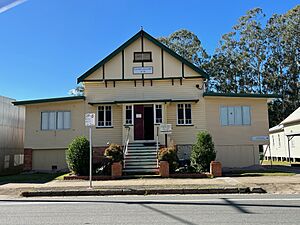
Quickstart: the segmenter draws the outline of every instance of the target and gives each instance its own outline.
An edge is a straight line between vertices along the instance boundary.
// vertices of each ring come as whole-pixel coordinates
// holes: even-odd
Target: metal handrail
[[[156,135],[157,133],[156,138],[156,154],[157,164],[157,168],[159,165],[158,158],[159,144],[158,145],[159,141],[159,127],[157,127],[157,130]]]
[[[129,139],[130,127],[128,126],[126,127],[127,131],[127,135],[125,143],[123,146],[123,154],[124,158],[123,162],[124,162],[123,166],[125,169],[126,163],[125,156],[127,155],[128,151]]]

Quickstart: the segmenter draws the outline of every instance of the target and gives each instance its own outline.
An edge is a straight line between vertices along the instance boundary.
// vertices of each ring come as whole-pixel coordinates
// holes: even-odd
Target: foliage
[[[66,153],[66,158],[69,169],[78,175],[87,175],[89,171],[89,141],[83,136],[79,137],[76,137],[69,145],[68,149]]]
[[[78,96],[83,96],[84,94],[84,86],[81,82],[78,86],[77,84],[77,87],[70,90],[69,91],[69,95]]]
[[[161,161],[168,161],[169,165],[169,168],[170,172],[174,172],[177,168],[179,164],[178,163],[178,158],[176,148],[172,146],[173,147],[169,147],[161,148],[159,151],[158,156],[158,160]]]
[[[93,174],[98,175],[110,175],[111,173],[111,169],[112,159],[109,157],[102,156],[102,158],[101,156],[99,162],[93,164]]]
[[[181,56],[187,60],[191,62],[197,66],[203,66],[206,62],[207,64],[208,55],[203,47],[202,48],[201,42],[197,36],[192,32],[185,29],[181,29],[181,30],[176,31],[169,36],[167,37],[162,37],[158,38],[158,40],[174,51]]]
[[[182,30],[176,31],[168,37],[159,38],[160,41],[180,55],[203,69],[211,76],[207,87],[210,91],[214,91],[224,93],[270,93],[281,94],[283,98],[269,103],[269,116],[270,126],[276,125],[296,109],[300,106],[300,9],[300,5],[297,5],[286,13],[281,15],[275,14],[268,19],[261,8],[255,8],[250,10],[238,20],[237,24],[233,26],[232,30],[222,36],[220,43],[214,54],[209,58],[199,39],[195,34],[187,30]]]
[[[207,132],[206,131],[202,131],[197,134],[197,140],[196,142],[193,146],[191,154],[191,166],[194,167],[197,172],[205,172],[209,171],[210,162],[216,159],[216,153],[214,149],[214,143],[213,143],[211,135]]]
[[[119,162],[123,160],[123,150],[121,146],[116,144],[110,144],[108,148],[104,150],[106,151],[105,152],[104,155],[111,158],[112,162]]]

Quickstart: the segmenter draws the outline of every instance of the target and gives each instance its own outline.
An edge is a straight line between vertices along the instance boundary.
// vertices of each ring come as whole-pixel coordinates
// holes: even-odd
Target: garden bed
[[[66,175],[68,176],[64,176],[64,180],[89,180],[89,176],[85,176],[71,175]],[[92,176],[92,180],[111,180],[116,179],[109,175],[105,175],[99,176],[95,175],[97,176]]]
[[[168,176],[171,178],[212,178],[212,175],[209,173],[173,173]]]

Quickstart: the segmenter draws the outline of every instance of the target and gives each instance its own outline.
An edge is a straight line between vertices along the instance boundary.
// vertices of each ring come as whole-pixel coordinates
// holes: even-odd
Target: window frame
[[[154,125],[156,125],[163,124],[164,120],[164,109],[163,104],[153,104],[154,114]],[[156,106],[160,106],[161,108],[160,107],[161,111],[161,122],[157,122],[157,117]]]
[[[251,106],[247,105],[221,105],[219,108],[219,119],[220,125],[221,127],[225,127],[230,126],[230,127],[234,126],[238,127],[243,126],[250,126],[252,125],[252,121]],[[241,110],[240,109],[241,117],[241,124],[236,124],[236,117],[235,112],[236,114],[236,109],[238,106]],[[244,113],[243,109],[247,107],[248,109],[249,107],[249,123],[245,123],[244,114]],[[227,120],[227,124],[223,124],[222,117],[222,108],[226,108],[226,110],[227,116],[226,114]],[[233,114],[234,112],[233,119],[234,119],[233,124],[230,124],[229,121],[229,108],[233,108]]]
[[[40,130],[43,131],[53,131],[70,130],[72,127],[72,121],[71,116],[72,114],[70,110],[50,110],[46,111],[41,111],[40,118]],[[70,117],[69,116],[70,121],[69,121],[70,126],[67,128],[64,127],[64,113],[69,113]],[[63,113],[62,122],[63,120],[63,128],[58,128],[58,113]],[[50,113],[55,113],[54,129],[50,128]],[[43,129],[43,113],[47,113],[47,129]]]
[[[176,125],[179,126],[193,126],[192,111],[192,104],[190,103],[178,103],[176,106]],[[178,119],[179,114],[178,113],[179,105],[183,105],[183,122],[185,123],[181,124],[183,123],[179,123],[179,117]],[[186,112],[186,105],[190,105],[191,115],[191,119],[190,117],[191,123],[187,123]]]
[[[125,107],[125,125],[130,125],[128,126],[134,125],[134,105],[130,104],[126,104]],[[127,111],[127,107],[130,106],[131,108],[131,120],[132,122],[131,123],[127,123],[127,113],[126,115]]]
[[[97,108],[97,121],[96,121],[97,123],[96,128],[113,128],[113,106],[111,105],[98,105]],[[99,109],[100,107],[104,107],[104,112],[103,110],[104,114],[104,125],[100,126],[99,123]],[[110,120],[111,124],[110,125],[106,125],[106,121],[107,123],[106,118],[106,107],[110,107],[111,117],[111,122]]]
[[[142,52],[134,52],[133,56],[133,60],[134,64],[136,62],[150,62],[154,61],[152,59],[152,52],[150,51],[144,51]],[[144,60],[146,59],[136,60],[136,55],[138,54],[143,54],[141,55],[145,54],[149,54],[150,55],[150,59]],[[144,58],[143,55],[142,58]]]

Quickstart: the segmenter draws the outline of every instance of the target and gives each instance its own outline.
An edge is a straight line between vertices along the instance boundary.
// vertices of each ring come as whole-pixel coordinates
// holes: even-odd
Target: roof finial
[[[141,26],[141,31],[143,31],[143,26]]]

